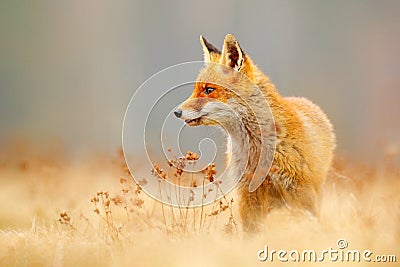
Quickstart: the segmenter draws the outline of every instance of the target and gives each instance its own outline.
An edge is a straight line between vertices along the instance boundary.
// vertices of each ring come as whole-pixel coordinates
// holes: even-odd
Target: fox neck
[[[275,145],[279,138],[276,129],[275,123],[282,124],[276,116],[282,108],[283,97],[277,91],[274,85],[267,76],[260,71],[255,71],[250,79],[259,87],[260,95],[246,99],[247,105],[250,109],[246,108],[242,105],[236,106],[236,111],[239,107],[240,120],[238,124],[237,120],[228,130],[229,135],[228,150],[231,156],[230,161],[230,173],[235,177],[246,180],[247,174],[253,174],[257,166],[260,157],[262,148],[267,149],[271,154],[275,149]],[[254,115],[251,110],[256,110],[258,115]]]
[[[227,150],[228,162],[228,172],[233,179],[241,180],[246,171],[248,163],[250,158],[250,153],[251,147],[257,147],[251,143],[256,143],[248,136],[247,131],[248,127],[241,122],[235,125],[235,126],[228,130],[229,135],[228,138]]]
[[[229,166],[231,175],[240,180],[245,174],[254,172],[257,165],[258,159],[261,153],[261,147],[263,144],[260,133],[260,127],[256,122],[255,124],[256,119],[254,115],[245,111],[240,112],[240,118],[229,125],[226,129],[229,135],[228,140],[228,154],[230,158]],[[264,121],[268,123],[268,120]]]

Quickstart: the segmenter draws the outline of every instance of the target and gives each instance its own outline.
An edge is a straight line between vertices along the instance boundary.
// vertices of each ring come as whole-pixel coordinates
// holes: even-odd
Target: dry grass
[[[61,157],[62,151],[38,153],[36,149],[20,147],[4,150],[0,158],[0,265],[5,266],[244,266],[273,264],[269,262],[262,263],[257,260],[257,252],[266,245],[275,249],[325,249],[336,246],[338,238],[346,238],[351,249],[369,249],[378,254],[395,254],[400,258],[400,171],[398,165],[400,154],[386,153],[381,160],[372,166],[365,166],[339,156],[335,163],[335,169],[324,186],[324,198],[321,205],[321,215],[319,221],[297,212],[284,209],[271,212],[266,221],[264,231],[257,236],[247,237],[241,233],[235,191],[214,204],[195,209],[165,206],[146,196],[127,174],[118,154],[112,157],[99,155],[74,161]],[[192,177],[181,177],[177,168],[161,170],[157,165],[152,173],[161,179],[169,179],[182,182],[194,183]],[[213,182],[212,176],[216,172],[211,165],[207,172],[195,182],[199,186],[204,182]],[[194,155],[188,155],[183,161],[193,161]],[[328,261],[324,265],[339,265]]]

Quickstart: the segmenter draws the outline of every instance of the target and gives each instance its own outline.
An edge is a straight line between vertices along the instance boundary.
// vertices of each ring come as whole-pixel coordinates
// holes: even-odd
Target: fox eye
[[[208,95],[208,94],[212,93],[215,89],[216,88],[208,87],[204,89],[204,93]]]

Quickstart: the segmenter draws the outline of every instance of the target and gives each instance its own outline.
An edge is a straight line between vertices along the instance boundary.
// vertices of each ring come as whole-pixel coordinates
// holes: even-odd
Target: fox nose
[[[178,118],[180,118],[182,115],[182,110],[178,109],[179,110],[174,111],[175,116]]]

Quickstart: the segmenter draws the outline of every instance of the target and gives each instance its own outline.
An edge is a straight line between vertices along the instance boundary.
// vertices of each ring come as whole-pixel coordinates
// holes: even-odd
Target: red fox
[[[281,96],[269,78],[260,71],[247,54],[245,54],[232,34],[227,34],[224,40],[222,52],[200,35],[200,41],[203,46],[205,66],[197,77],[192,95],[174,111],[175,116],[183,120],[190,126],[204,125],[221,126],[228,132],[228,155],[230,175],[238,179],[239,209],[244,231],[258,231],[268,211],[284,205],[305,210],[314,215],[318,215],[318,202],[322,185],[331,166],[336,142],[332,125],[323,111],[316,105],[304,98]],[[251,191],[251,179],[255,174],[257,165],[268,169],[259,185]],[[275,134],[273,147],[259,139],[263,133],[269,139],[271,131]],[[264,160],[254,160],[261,157],[263,147],[271,155]],[[263,127],[255,127],[254,121]],[[271,164],[267,164],[269,157]]]

